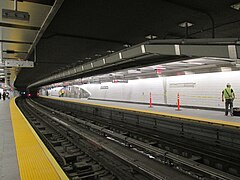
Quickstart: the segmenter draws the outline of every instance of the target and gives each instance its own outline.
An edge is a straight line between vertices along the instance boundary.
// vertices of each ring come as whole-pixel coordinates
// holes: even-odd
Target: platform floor
[[[153,113],[157,113],[160,115],[172,116],[177,117],[196,120],[200,120],[219,124],[223,124],[228,125],[240,127],[240,117],[234,116],[225,116],[225,113],[220,111],[208,110],[197,109],[187,108],[181,108],[181,111],[177,111],[175,107],[159,106],[154,106],[150,109],[148,105],[129,103],[120,102],[108,101],[95,100],[81,99],[62,97],[50,96],[47,97],[53,98],[72,101],[84,102],[102,105],[110,106],[114,107],[127,108],[137,110],[141,110]]]
[[[10,100],[8,99],[4,101],[1,98],[0,103],[0,179],[5,180],[16,180],[20,179],[19,173],[17,156],[16,152],[16,148],[14,140],[12,124],[9,105]]]
[[[16,105],[15,103],[15,99],[10,100],[10,110],[13,128],[17,154],[19,170],[20,176],[22,180],[28,180],[32,179],[41,180],[45,180],[52,179],[50,180],[68,179],[66,175],[43,143],[29,123]],[[12,172],[11,170],[7,173]]]
[[[46,180],[50,179],[53,180],[68,179],[66,175],[37,135],[16,105],[15,99],[7,100],[0,100],[0,179],[3,180]]]
[[[3,180],[19,180],[20,178],[19,172],[18,163],[16,152],[16,148],[14,138],[13,132],[12,123],[10,115],[10,111],[9,104],[10,100],[6,99],[8,100],[3,101],[1,98],[0,103],[0,179]]]

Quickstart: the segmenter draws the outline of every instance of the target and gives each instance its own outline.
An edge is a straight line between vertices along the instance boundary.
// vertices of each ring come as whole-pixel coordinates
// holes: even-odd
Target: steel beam
[[[29,26],[17,24],[10,23],[0,22],[0,26],[2,27],[15,28],[21,29],[34,30],[36,31],[40,30],[40,27],[33,26]]]
[[[129,62],[143,60],[144,58],[153,57],[157,58],[158,56],[160,61],[162,56],[177,56],[181,57],[186,56],[190,58],[195,57],[214,57],[234,59],[240,59],[240,43],[239,39],[208,39],[186,40],[180,40],[154,40],[148,41],[142,44],[137,45],[109,55],[105,57],[96,59],[96,60],[74,67],[59,73],[46,79],[43,79],[30,85],[29,88],[49,84],[61,80],[68,78],[73,78],[91,72],[101,69],[127,63]]]
[[[35,46],[37,45],[44,33],[47,28],[52,21],[56,14],[60,8],[64,1],[65,0],[56,0],[49,12],[41,27],[41,28],[38,32],[38,33],[35,38],[32,45],[31,46],[28,52],[28,54],[26,58],[25,58],[26,60],[29,59],[30,56],[33,51]]]

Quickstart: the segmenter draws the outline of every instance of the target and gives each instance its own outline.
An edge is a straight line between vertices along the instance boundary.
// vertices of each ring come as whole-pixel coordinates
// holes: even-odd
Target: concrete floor
[[[0,103],[0,179],[3,180],[16,180],[20,179],[18,164],[15,144],[13,132],[11,119],[10,115],[10,111],[9,104],[10,100],[5,100],[4,102],[1,98]]]

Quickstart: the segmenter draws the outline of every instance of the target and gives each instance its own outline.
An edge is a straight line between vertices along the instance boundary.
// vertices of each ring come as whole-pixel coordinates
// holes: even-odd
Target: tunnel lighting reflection
[[[185,22],[180,23],[179,26],[185,28],[186,27],[190,27],[194,25],[193,23],[185,21]]]
[[[232,68],[230,67],[221,67],[221,71],[223,72],[227,72],[232,71]]]
[[[185,75],[191,75],[195,73],[191,71],[184,71]]]

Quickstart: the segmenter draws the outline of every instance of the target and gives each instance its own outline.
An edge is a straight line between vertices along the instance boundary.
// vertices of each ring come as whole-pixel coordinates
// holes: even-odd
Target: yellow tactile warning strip
[[[46,147],[28,122],[15,103],[15,98],[12,98],[10,104],[10,109],[13,128],[16,147],[20,176],[22,180],[60,180],[60,179],[64,180],[68,178]]]
[[[195,121],[202,122],[215,125],[221,125],[235,127],[239,128],[240,127],[240,123],[236,122],[232,122],[221,120],[213,119],[198,117],[183,115],[174,114],[162,112],[151,111],[135,109],[131,108],[127,108],[116,106],[112,106],[100,104],[94,103],[85,102],[81,102],[78,100],[74,100],[57,98],[53,97],[46,96],[42,96],[40,97],[46,98],[58,100],[62,101],[73,102],[83,104],[92,105],[109,108],[116,109],[125,110],[130,111],[143,113],[148,114],[156,115],[169,117],[178,118],[191,121]]]

